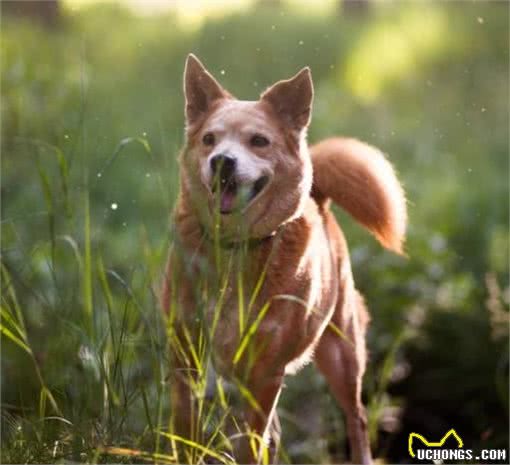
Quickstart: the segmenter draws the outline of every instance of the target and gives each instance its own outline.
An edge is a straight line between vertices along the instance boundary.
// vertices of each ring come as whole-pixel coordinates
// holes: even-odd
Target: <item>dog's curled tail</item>
[[[313,181],[312,196],[320,206],[329,198],[343,208],[374,235],[384,247],[397,253],[403,254],[407,216],[405,195],[391,164],[379,150],[355,139],[343,138],[330,138],[310,147],[313,166]]]

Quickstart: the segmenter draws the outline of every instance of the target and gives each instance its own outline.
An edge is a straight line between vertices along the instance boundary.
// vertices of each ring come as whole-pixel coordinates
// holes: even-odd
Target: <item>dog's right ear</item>
[[[187,127],[191,126],[207,114],[213,101],[218,99],[231,97],[229,93],[223,89],[215,79],[205,68],[195,55],[189,54],[186,61],[184,76],[185,112]]]

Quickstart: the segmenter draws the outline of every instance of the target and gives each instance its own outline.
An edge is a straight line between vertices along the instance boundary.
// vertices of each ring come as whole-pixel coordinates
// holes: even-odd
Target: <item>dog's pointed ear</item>
[[[301,130],[308,125],[310,121],[313,98],[313,85],[310,68],[306,66],[291,79],[279,81],[266,90],[261,96],[261,100],[269,103],[278,115],[293,129]]]
[[[187,58],[184,73],[185,114],[186,118],[187,126],[193,125],[208,112],[213,101],[217,99],[226,98],[231,96],[215,79],[205,68],[195,55],[189,54]]]

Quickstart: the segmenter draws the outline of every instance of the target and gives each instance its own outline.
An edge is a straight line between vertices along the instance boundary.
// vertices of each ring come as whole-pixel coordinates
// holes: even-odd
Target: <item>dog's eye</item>
[[[215,137],[213,133],[209,132],[203,136],[202,141],[205,144],[203,145],[211,146],[215,144]]]
[[[270,141],[265,137],[259,134],[255,134],[250,140],[250,144],[253,146],[258,147],[264,147],[269,145]]]

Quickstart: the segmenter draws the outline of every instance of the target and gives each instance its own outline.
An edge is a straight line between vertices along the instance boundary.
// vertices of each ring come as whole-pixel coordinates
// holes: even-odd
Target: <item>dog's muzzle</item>
[[[237,162],[234,158],[221,154],[211,157],[210,165],[213,176],[211,189],[216,199],[221,214],[229,214],[244,208],[262,191],[269,181],[269,176],[264,175],[260,177],[255,181],[248,182],[241,180],[237,174]]]

